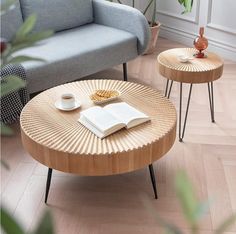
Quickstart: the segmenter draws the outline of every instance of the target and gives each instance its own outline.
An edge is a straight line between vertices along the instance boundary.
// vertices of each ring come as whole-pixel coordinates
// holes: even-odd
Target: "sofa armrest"
[[[94,18],[95,23],[104,25],[130,32],[136,36],[138,40],[138,54],[142,54],[146,49],[149,42],[150,36],[150,31],[148,23],[144,15],[138,10],[128,6],[103,0],[93,0],[93,4]]]

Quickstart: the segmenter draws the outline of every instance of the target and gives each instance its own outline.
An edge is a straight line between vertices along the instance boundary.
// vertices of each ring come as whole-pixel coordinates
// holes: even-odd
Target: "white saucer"
[[[183,63],[188,63],[189,61],[195,59],[192,57],[183,55],[179,55],[178,58],[179,61]]]
[[[55,103],[55,107],[60,110],[65,111],[71,111],[76,109],[80,107],[81,105],[81,103],[77,100],[75,100],[75,106],[71,108],[66,108],[62,107],[61,102],[61,100],[57,100]]]

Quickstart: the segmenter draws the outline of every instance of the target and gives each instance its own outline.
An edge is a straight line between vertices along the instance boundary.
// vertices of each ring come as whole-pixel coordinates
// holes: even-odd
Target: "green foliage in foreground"
[[[40,58],[33,57],[22,55],[15,55],[13,54],[25,48],[36,46],[38,42],[51,36],[53,33],[52,31],[48,31],[35,33],[33,31],[36,21],[36,16],[34,15],[29,16],[16,33],[14,38],[11,42],[7,42],[1,39],[1,68],[8,64],[17,64],[28,61],[45,61]],[[13,216],[11,216],[5,208],[1,205],[1,229],[7,234],[27,234],[24,230],[18,223]],[[1,83],[1,93],[0,97],[4,97],[10,93],[18,90],[26,85],[20,78],[16,76],[11,75],[4,78],[4,79]],[[51,214],[47,211],[42,217],[36,229],[30,234],[54,234],[54,230],[53,225]],[[2,15],[14,8],[15,0],[7,0],[1,3],[1,15]],[[5,135],[9,136],[13,134],[13,131],[9,127],[2,123],[1,124],[1,135]],[[9,167],[5,161],[1,160],[1,165],[9,170]]]
[[[193,188],[192,184],[187,175],[183,170],[177,173],[175,181],[175,188],[178,200],[180,204],[185,218],[188,224],[192,234],[200,234],[199,227],[199,222],[204,216],[208,209],[208,202],[202,202],[197,199],[196,194]],[[166,234],[183,234],[186,233],[178,227],[164,220],[159,216],[157,212],[149,202],[148,203],[147,199],[143,200],[144,204],[160,226],[164,228]],[[236,214],[233,214],[223,221],[221,225],[216,229],[215,234],[222,234],[227,231],[232,224],[236,221]]]
[[[184,6],[184,10],[185,9],[182,13],[183,14],[191,12],[193,4],[193,0],[178,0],[179,3]]]
[[[54,234],[55,232],[53,226],[53,222],[52,217],[49,211],[46,211],[40,220],[37,227],[36,228],[33,232],[28,233],[24,231],[24,230],[16,221],[7,211],[5,208],[1,207],[1,223],[2,231],[3,229],[6,234]]]
[[[22,63],[28,61],[45,61],[40,58],[23,55],[13,55],[17,52],[28,47],[37,46],[38,42],[49,37],[54,33],[50,30],[42,32],[33,32],[34,27],[36,22],[36,15],[33,14],[27,18],[16,33],[12,41],[10,42],[1,41],[4,45],[4,49],[1,53],[1,68],[8,64],[17,64]],[[26,85],[24,81],[22,81],[19,77],[11,75],[5,78],[1,83],[1,97],[5,96],[10,93],[18,90]],[[14,7],[15,1],[13,0],[9,0],[3,2],[1,6],[1,15],[5,14],[7,10],[10,11]],[[12,135],[12,131],[9,127],[2,123],[1,124],[1,135],[5,135],[7,136]]]

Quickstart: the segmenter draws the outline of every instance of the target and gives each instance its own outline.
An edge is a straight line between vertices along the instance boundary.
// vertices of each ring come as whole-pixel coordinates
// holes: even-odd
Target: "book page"
[[[149,117],[145,114],[135,108],[124,102],[122,102],[120,103],[110,104],[104,107],[103,109],[107,111],[105,112],[108,112],[116,118],[120,120],[120,122],[121,122],[125,123],[128,128],[135,126],[141,123],[145,122],[149,120]]]
[[[101,138],[101,139],[105,137],[105,134],[97,129],[94,125],[90,124],[82,115],[78,121],[92,132],[100,138]]]
[[[91,125],[98,129],[100,132],[105,133],[108,131],[110,132],[110,130],[114,128],[116,129],[117,125],[124,125],[120,120],[116,118],[108,112],[103,109],[103,108],[96,106],[94,107],[89,108],[86,110],[81,112],[81,117],[84,119]]]

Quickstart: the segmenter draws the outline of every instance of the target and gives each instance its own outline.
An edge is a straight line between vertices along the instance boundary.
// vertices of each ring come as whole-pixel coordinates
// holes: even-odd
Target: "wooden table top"
[[[160,53],[157,59],[159,67],[160,74],[168,79],[180,82],[187,83],[204,83],[213,81],[218,79],[221,77],[223,70],[223,60],[219,56],[214,53],[210,52],[206,52],[206,58],[196,58],[192,56],[198,51],[193,48],[175,48],[177,49],[172,49],[164,51],[165,52]],[[179,55],[185,55],[194,58],[186,63],[180,62],[178,58]]]
[[[25,148],[31,155],[34,158],[43,164],[51,168],[66,172],[74,173],[82,175],[107,175],[128,172],[144,167],[163,156],[172,146],[175,140],[176,134],[176,110],[172,103],[158,91],[142,85],[133,83],[114,80],[90,80],[71,83],[55,87],[41,93],[32,99],[24,108],[20,117],[22,141]],[[129,130],[123,129],[101,140],[92,133],[77,121],[80,115],[80,111],[84,110],[94,105],[88,96],[97,89],[114,89],[118,90],[122,93],[119,99],[113,102],[124,101],[150,116],[151,121],[130,129]],[[72,93],[83,103],[79,109],[69,112],[58,111],[53,104],[60,98],[61,94],[70,92]]]

